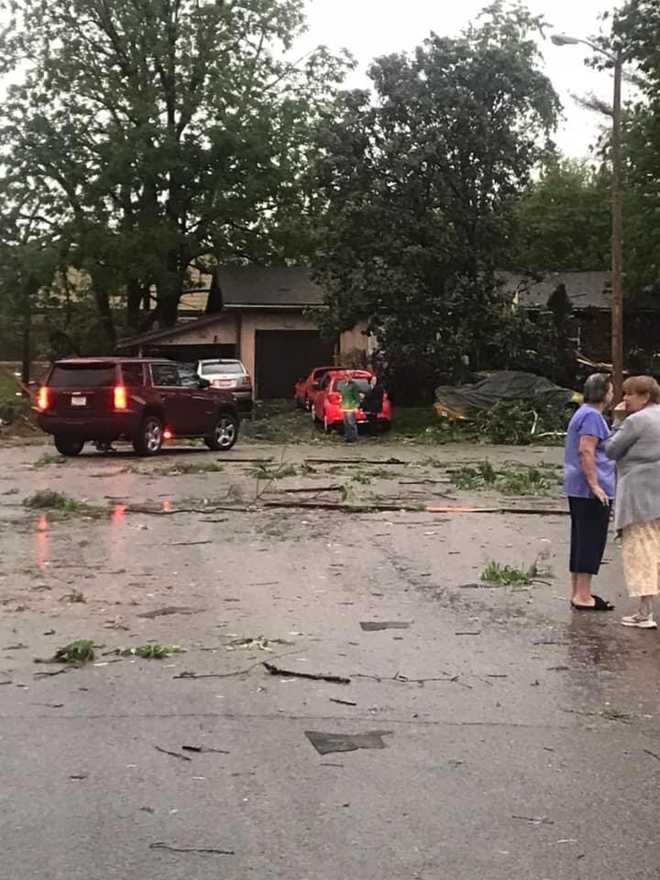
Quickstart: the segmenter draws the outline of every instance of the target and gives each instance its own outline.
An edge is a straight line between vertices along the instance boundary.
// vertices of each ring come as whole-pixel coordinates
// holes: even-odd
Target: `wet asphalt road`
[[[658,825],[660,754],[658,633],[623,630],[617,619],[626,609],[617,547],[611,543],[598,589],[619,606],[613,615],[570,615],[565,599],[566,516],[454,515],[394,511],[352,514],[329,510],[262,509],[265,499],[392,500],[423,504],[492,503],[493,497],[457,492],[444,481],[441,460],[484,460],[484,449],[444,447],[430,464],[428,447],[357,448],[350,457],[400,457],[406,465],[316,465],[300,468],[304,457],[346,457],[342,449],[238,446],[219,472],[193,472],[218,460],[213,454],[182,450],[145,463],[130,455],[88,456],[62,464],[44,457],[45,447],[0,449],[0,877],[15,880],[123,880],[130,876],[168,880],[271,880],[380,880],[456,878],[467,880],[657,879],[660,851]],[[541,538],[551,539],[555,576],[526,590],[473,587],[489,560],[529,565]],[[47,487],[107,509],[103,515],[60,517],[20,506],[26,495]],[[46,677],[64,667],[32,662],[81,637],[97,643],[95,664]],[[347,735],[380,732],[383,748],[319,754],[306,735],[308,731]],[[186,649],[162,661],[117,656],[112,651],[153,641]],[[490,459],[557,463],[561,450],[487,450]],[[348,677],[348,685],[267,673],[263,660],[290,671]],[[282,479],[265,478],[283,463],[296,465],[296,473]],[[368,631],[360,623],[399,623],[399,627]],[[269,457],[274,461],[264,466],[239,459]],[[344,493],[320,492],[327,485],[343,485]],[[543,503],[561,510],[558,498]]]

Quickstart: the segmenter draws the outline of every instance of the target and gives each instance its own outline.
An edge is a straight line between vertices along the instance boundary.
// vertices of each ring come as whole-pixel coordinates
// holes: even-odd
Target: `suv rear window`
[[[64,388],[92,388],[113,386],[115,382],[115,364],[99,363],[97,364],[56,364],[49,380],[49,385]]]

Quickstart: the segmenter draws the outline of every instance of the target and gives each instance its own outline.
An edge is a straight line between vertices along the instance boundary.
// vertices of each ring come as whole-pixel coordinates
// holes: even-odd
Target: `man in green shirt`
[[[341,395],[341,408],[343,412],[344,432],[344,438],[346,443],[354,443],[358,438],[358,431],[356,415],[360,405],[360,393],[358,387],[353,381],[352,377],[349,373],[344,380],[337,385],[337,389]]]

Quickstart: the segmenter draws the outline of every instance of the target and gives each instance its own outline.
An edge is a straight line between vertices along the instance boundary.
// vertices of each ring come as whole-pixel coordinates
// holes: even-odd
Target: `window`
[[[141,386],[144,384],[143,365],[134,363],[125,363],[121,365],[124,384],[128,386]]]
[[[182,364],[178,365],[179,383],[182,387],[192,387],[199,388],[199,378],[193,366]]]
[[[152,364],[151,369],[152,378],[154,386],[161,387],[180,387],[181,384],[177,364]]]
[[[49,385],[60,388],[86,388],[109,387],[115,384],[116,371],[113,363],[100,363],[94,364],[59,364],[55,366],[49,381]]]
[[[241,363],[236,361],[216,361],[214,362],[202,364],[201,370],[202,376],[211,375],[216,375],[241,374],[245,372]]]
[[[352,377],[352,383],[356,386],[358,391],[361,393],[367,394],[371,389],[370,385],[368,380],[360,377]],[[341,394],[347,387],[348,381],[342,379],[337,382],[335,387]]]

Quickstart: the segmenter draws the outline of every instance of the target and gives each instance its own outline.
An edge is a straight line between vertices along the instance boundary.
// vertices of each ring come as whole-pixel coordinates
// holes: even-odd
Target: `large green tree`
[[[22,78],[10,88],[1,116],[0,146],[9,158],[5,183],[41,190],[48,208],[43,225],[74,242],[72,263],[89,274],[96,303],[112,334],[113,298],[120,290],[126,297],[128,328],[143,327],[152,289],[156,291],[156,308],[145,321],[174,324],[188,266],[210,255],[224,261],[298,258],[305,244],[299,219],[307,205],[299,180],[310,148],[309,129],[316,113],[330,98],[347,62],[320,49],[296,65],[285,60],[285,53],[303,27],[301,0],[4,0],[0,4],[12,20],[0,43],[6,67],[13,62]]]
[[[630,109],[626,127],[627,196],[630,207],[624,231],[624,261],[626,274],[633,289],[651,285],[660,288],[660,3],[656,0],[635,0],[626,4],[614,24],[614,33],[621,45],[628,62],[628,69],[636,69],[639,74],[635,80],[640,97]]]
[[[511,263],[512,267],[533,273],[552,271],[584,271],[605,270],[609,268],[611,232],[610,189],[610,173],[604,166],[596,167],[588,162],[553,157],[545,162],[540,172],[524,192],[514,211],[515,226]]]
[[[370,70],[376,100],[365,92],[342,93],[321,130],[323,156],[317,168],[317,184],[328,203],[325,249],[319,260],[319,276],[327,290],[328,325],[339,330],[363,318],[377,334],[391,364],[414,365],[427,381],[452,370],[465,353],[477,365],[497,322],[504,318],[494,273],[510,251],[512,205],[528,182],[530,171],[542,157],[559,105],[551,84],[539,68],[535,38],[543,23],[521,7],[496,3],[457,39],[432,35],[412,53],[377,58]]]

